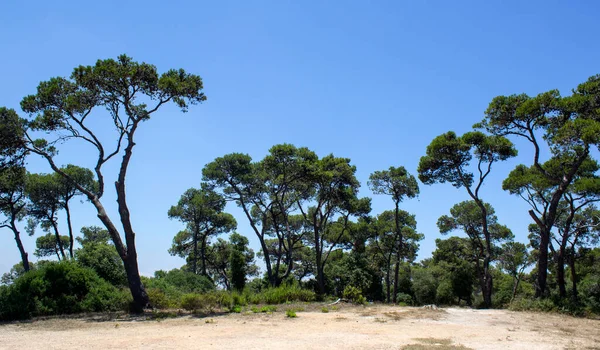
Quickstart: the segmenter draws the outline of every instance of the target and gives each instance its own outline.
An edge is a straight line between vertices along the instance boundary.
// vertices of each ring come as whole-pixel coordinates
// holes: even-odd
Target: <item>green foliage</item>
[[[546,298],[544,299],[537,299],[539,298],[531,299],[520,298],[515,300],[510,304],[509,309],[515,311],[529,311],[548,312],[557,311],[557,307],[552,300]]]
[[[249,242],[247,238],[234,232],[230,237],[230,241],[232,248],[229,259],[230,263],[231,285],[232,290],[241,291],[244,289],[246,282],[246,277],[248,268],[245,253],[248,247]]]
[[[116,288],[100,278],[93,270],[79,266],[76,262],[66,261],[57,263],[50,262],[33,271],[26,273],[17,279],[9,286],[2,287],[0,295],[0,320],[24,319],[36,316],[85,312],[95,312],[123,310],[130,300],[130,295]]]
[[[180,269],[174,269],[169,271],[164,271],[160,270],[155,272],[155,277],[152,279],[148,279],[150,285],[156,283],[157,288],[164,285],[171,286],[183,293],[203,293],[214,290],[214,286],[208,278]]]
[[[277,307],[272,305],[265,305],[261,307],[260,310],[261,313],[272,313],[277,311]]]
[[[176,300],[171,299],[166,295],[164,291],[158,288],[147,288],[147,293],[150,301],[153,307],[157,309],[167,309],[172,308],[177,306]]]
[[[231,312],[236,313],[241,313],[242,309],[242,307],[237,305],[231,308]]]
[[[173,308],[179,306],[184,295],[197,295],[201,293],[207,293],[214,290],[214,285],[206,277],[197,275],[187,271],[179,269],[175,269],[167,272],[161,270],[155,272],[155,277],[151,278],[145,277],[141,277],[153,306],[157,308]]]
[[[434,276],[427,269],[421,268],[414,268],[413,271],[413,290],[417,303],[421,305],[431,304],[435,302],[438,285],[436,280]]]
[[[40,236],[36,239],[36,250],[34,251],[34,255],[41,258],[46,257],[51,257],[55,255],[57,256],[60,261],[62,256],[60,253],[61,247],[69,247],[69,236],[60,235],[60,245],[57,241],[56,237],[54,233],[47,233],[46,235]]]
[[[328,313],[329,311],[330,310],[326,307],[322,307],[321,312],[324,313]]]
[[[281,287],[266,289],[260,293],[260,297],[261,301],[267,304],[280,304],[297,301],[308,302],[314,301],[316,298],[316,294],[312,291],[300,288],[299,286],[279,286]]]
[[[594,276],[590,276],[582,281],[580,286],[581,294],[581,299],[587,310],[591,312],[596,314],[600,314],[600,276],[596,275]]]
[[[401,167],[390,167],[389,170],[379,171],[372,173],[369,177],[368,185],[374,194],[383,194],[391,196],[395,202],[401,202],[405,197],[412,198],[416,197],[419,193],[419,189],[418,184],[414,176],[408,173],[404,167],[400,166]]]
[[[287,309],[289,310],[286,310],[286,317],[291,318],[296,318],[297,316],[295,310],[291,309]]]
[[[447,280],[442,280],[438,285],[436,292],[436,296],[435,298],[436,304],[449,305],[453,304],[454,300],[454,293],[451,281]]]
[[[349,285],[344,289],[343,296],[345,298],[356,304],[362,305],[366,304],[366,299],[358,288]]]
[[[24,122],[13,109],[9,109],[4,107],[0,107],[0,168],[15,166],[20,167],[27,152],[24,146],[26,143]]]
[[[182,296],[180,306],[181,304],[181,307],[189,311],[195,311],[203,307],[207,304],[205,298],[204,299],[201,295],[195,294],[186,294]]]
[[[91,234],[92,231],[86,231],[86,227],[81,229],[84,234],[84,238],[78,240],[83,246],[75,251],[75,259],[82,265],[92,269],[102,278],[116,286],[126,286],[127,280],[123,263],[115,247],[108,242],[109,237],[106,230],[101,230]]]
[[[7,285],[11,284],[20,277],[26,273],[25,269],[23,265],[23,262],[19,262],[12,267],[9,272],[3,274],[0,279],[0,284]],[[35,270],[40,262],[36,263],[29,263],[30,270]]]
[[[408,294],[404,293],[398,293],[396,297],[397,303],[398,305],[405,306],[410,306],[414,305],[414,300],[412,296]]]
[[[192,273],[207,274],[207,261],[206,245],[211,236],[214,236],[234,230],[237,226],[237,222],[232,215],[223,212],[226,204],[225,198],[214,191],[203,183],[201,189],[189,188],[181,197],[176,206],[172,206],[168,212],[169,219],[177,219],[186,225],[186,229],[180,232],[174,237],[172,246],[169,250],[170,254],[186,258],[189,262]],[[199,271],[197,265],[199,261],[202,265]]]

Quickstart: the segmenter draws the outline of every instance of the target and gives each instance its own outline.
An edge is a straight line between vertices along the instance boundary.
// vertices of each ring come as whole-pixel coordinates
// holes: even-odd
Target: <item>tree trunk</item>
[[[386,302],[389,303],[390,303],[391,300],[390,295],[390,282],[391,284],[390,278],[390,274],[391,270],[390,265],[390,259],[388,259],[388,262],[386,270],[386,278],[385,276],[386,284]]]
[[[394,305],[397,301],[397,297],[399,284],[399,278],[400,260],[401,253],[399,249],[396,254],[396,259],[394,275],[394,281],[393,296],[392,296]]]
[[[150,303],[149,298],[142,283],[139,271],[137,260],[137,256],[135,254],[134,256],[128,255],[127,259],[123,261],[126,273],[131,294],[133,298],[132,311],[136,313],[142,313],[144,309],[151,306]]]
[[[27,253],[25,250],[20,237],[20,233],[17,228],[16,225],[14,217],[11,220],[11,228],[14,234],[14,238],[15,240],[20,253],[23,265],[25,272],[27,272],[30,270],[30,266]]]
[[[317,282],[318,284],[318,291],[319,297],[320,297],[324,296],[325,292],[324,274],[322,262],[322,252],[320,248],[319,240],[317,239],[319,235],[315,235],[316,240],[315,244],[316,256]]]
[[[516,276],[515,275],[514,280],[513,291],[511,299],[511,303],[516,297],[516,293],[517,295],[518,288],[520,281],[520,277]]]
[[[539,253],[537,265],[537,271],[538,275],[535,295],[537,297],[543,297],[546,293],[547,272],[548,268],[548,259],[549,237],[549,232],[545,232],[546,230],[541,231]]]
[[[541,234],[537,268],[538,268],[538,275],[535,297],[542,297],[546,295],[548,260],[548,250],[551,234],[551,230],[555,222],[560,201],[574,178],[581,165],[589,155],[589,147],[587,144],[584,153],[580,154],[575,162],[571,166],[569,173],[565,174],[556,190],[553,194],[543,222],[539,220],[532,209],[528,212],[533,218],[540,229]],[[541,168],[536,159],[535,166]]]
[[[208,276],[207,270],[206,267],[206,254],[207,236],[202,237],[201,249],[200,253],[201,255],[201,271],[202,275],[207,276]],[[195,244],[196,245],[195,249],[197,249],[197,240]],[[196,266],[194,266],[194,269],[196,269]],[[194,263],[196,260],[195,258]]]
[[[73,249],[74,245],[74,238],[71,220],[70,210],[68,205],[68,201],[66,201],[65,204],[65,209],[68,227],[69,237],[69,254],[71,259],[75,258],[74,257]]]
[[[484,264],[483,268],[484,278],[483,277],[482,291],[484,302],[485,308],[492,308],[492,295],[493,285],[492,276],[489,269],[490,261],[489,257],[485,256],[483,264]]]
[[[574,252],[573,255],[569,261],[570,268],[571,272],[572,286],[572,301],[575,303],[579,302],[578,301],[577,281],[577,277],[576,270]]]
[[[564,248],[561,246],[556,258],[557,258],[557,281],[559,288],[559,294],[561,298],[566,298],[566,294],[565,269],[564,252]]]
[[[402,251],[403,239],[400,228],[399,221],[399,201],[395,200],[395,226],[396,236],[399,242],[396,254],[396,259],[394,275],[394,283],[393,294],[392,299],[393,297],[393,303],[395,304],[397,300],[398,286],[399,271],[401,256]]]
[[[117,181],[115,183],[117,198],[118,210],[125,236],[126,254],[123,258],[129,284],[133,299],[133,312],[143,312],[143,309],[150,306],[149,298],[141,281],[137,259],[137,254],[135,240],[135,233],[132,227],[129,210],[127,204],[126,197],[125,182],[128,165],[132,154],[132,150],[135,145],[133,138],[134,133],[137,127],[137,121],[127,135],[128,139],[128,143],[124,153]]]
[[[192,234],[192,239],[193,245],[192,250],[193,248],[192,255],[193,253],[192,266],[192,272],[197,275],[198,269],[197,271],[198,250],[198,242],[199,228],[197,224],[196,225],[195,229],[194,227],[194,231]]]
[[[66,260],[66,256],[58,228],[55,221],[52,218],[51,220],[53,229],[55,233],[56,242],[60,252],[63,260]]]

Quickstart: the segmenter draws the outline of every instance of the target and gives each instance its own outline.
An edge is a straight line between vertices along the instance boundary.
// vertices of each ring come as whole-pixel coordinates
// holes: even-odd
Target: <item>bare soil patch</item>
[[[298,306],[278,306],[275,313],[255,313],[246,308],[240,313],[205,316],[189,315],[174,317],[130,317],[104,316],[52,319],[0,325],[0,349],[137,349],[142,348],[165,349],[187,348],[198,349],[416,349],[600,349],[600,321],[574,318],[568,316],[496,310],[476,310],[453,308],[434,310],[418,308],[386,306],[373,306],[361,307],[344,305],[322,312],[322,303]],[[290,308],[296,309],[297,318],[287,318],[285,311]]]

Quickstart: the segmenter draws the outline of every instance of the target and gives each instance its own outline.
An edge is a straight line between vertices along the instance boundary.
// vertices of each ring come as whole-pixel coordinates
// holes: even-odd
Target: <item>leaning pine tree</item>
[[[190,104],[199,103],[207,99],[202,92],[203,84],[199,76],[186,73],[183,69],[171,70],[159,75],[154,65],[136,62],[123,54],[116,59],[98,60],[94,66],[78,66],[68,78],[57,77],[40,83],[36,94],[25,97],[20,105],[29,116],[28,120],[0,126],[0,130],[12,126],[15,135],[23,135],[16,142],[27,152],[42,156],[54,171],[76,187],[95,207],[99,218],[108,231],[124,265],[135,311],[140,311],[149,304],[148,296],[141,281],[138,266],[134,231],[126,198],[125,180],[135,144],[135,134],[139,127],[164,105],[173,101],[184,113]],[[98,182],[98,187],[92,190],[82,185],[55,162],[57,151],[56,145],[69,141],[88,145],[95,153],[94,171]],[[102,202],[105,191],[105,177],[103,171],[106,163],[118,156],[122,156],[115,184],[120,229],[108,214]],[[112,143],[101,141],[99,136],[102,132],[96,128],[103,120],[116,131]],[[32,134],[37,131],[44,132],[45,138],[36,139]],[[96,120],[90,121],[91,114],[97,114]],[[105,113],[96,113],[102,109]]]

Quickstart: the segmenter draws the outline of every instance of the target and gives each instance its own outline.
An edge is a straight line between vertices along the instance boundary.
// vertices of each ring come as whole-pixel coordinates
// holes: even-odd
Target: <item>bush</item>
[[[238,293],[239,292],[232,292],[231,297],[232,295],[232,304],[235,305],[241,306],[245,306],[248,304],[246,299],[246,295]]]
[[[437,284],[434,276],[428,271],[424,269],[414,269],[413,276],[413,289],[417,303],[421,305],[434,303],[436,299]]]
[[[231,308],[231,312],[236,313],[241,313],[242,309],[241,306],[235,306]]]
[[[182,296],[181,300],[181,304],[180,304],[183,309],[190,311],[195,311],[201,308],[205,305],[205,302],[201,296],[197,294],[186,294]]]
[[[580,286],[580,293],[579,297],[581,301],[585,306],[587,310],[593,313],[600,314],[600,277],[594,276],[594,277],[583,280]]]
[[[411,295],[404,293],[398,293],[396,299],[398,304],[404,306],[412,306],[414,303],[414,301]]]
[[[32,317],[45,315],[68,314],[84,312],[97,312],[123,310],[131,299],[129,293],[118,289],[99,277],[92,269],[83,267],[72,261],[57,262],[48,263],[36,270],[28,272],[14,281],[12,285],[2,288],[0,295],[0,320],[26,319]]]
[[[276,312],[277,308],[275,306],[269,305],[264,305],[260,310],[260,312],[265,313],[269,313]]]
[[[366,304],[366,298],[364,297],[359,289],[353,286],[348,286],[344,289],[343,296],[343,297],[349,300],[354,303],[359,304]]]
[[[438,286],[436,290],[436,304],[449,305],[453,303],[454,299],[453,287],[452,286],[451,281],[447,280],[443,280]]]
[[[288,302],[298,301],[307,302],[313,301],[317,298],[314,292],[309,290],[303,289],[298,286],[281,286],[279,287],[265,290],[261,293],[259,298],[263,302],[267,304],[280,304]]]
[[[292,309],[288,309],[286,312],[286,316],[289,318],[295,318],[297,317],[296,312]]]
[[[556,305],[549,299],[517,299],[510,304],[509,309],[515,311],[533,311],[546,312],[557,311]]]
[[[160,309],[166,309],[174,307],[177,303],[172,300],[173,299],[168,298],[166,294],[161,289],[157,288],[147,288],[147,293],[149,297],[151,305],[155,308]]]

